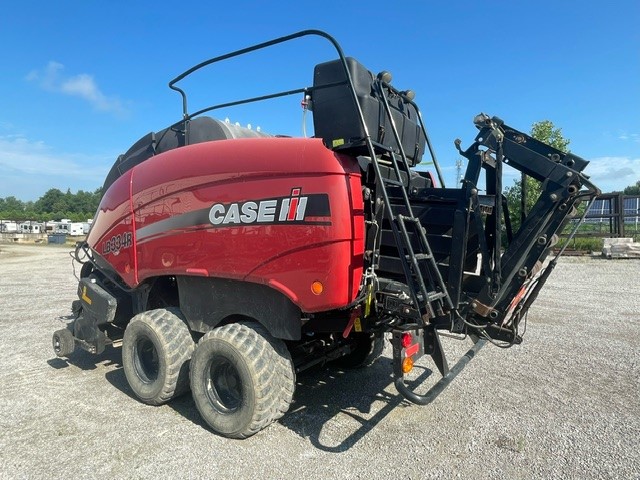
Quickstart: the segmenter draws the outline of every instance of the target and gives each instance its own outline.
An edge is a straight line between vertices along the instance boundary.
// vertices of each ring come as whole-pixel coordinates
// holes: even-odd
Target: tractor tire
[[[259,325],[251,323],[233,323],[216,328],[205,334],[199,341],[191,362],[190,376],[192,393],[196,406],[205,422],[217,433],[230,438],[246,438],[256,433],[271,423],[277,415],[286,411],[284,404],[289,395],[286,386],[292,382],[291,376],[285,372],[283,358],[273,345],[278,343]]]
[[[349,369],[364,368],[372,365],[382,354],[384,347],[384,336],[365,333],[354,333],[354,344],[350,353],[335,360],[334,364],[342,368]]]
[[[256,323],[244,324],[252,328],[270,343],[276,353],[274,360],[274,367],[280,371],[281,386],[278,400],[274,406],[273,416],[272,420],[275,421],[283,417],[288,410],[292,402],[296,383],[296,375],[292,359],[290,353],[285,344],[282,340],[274,338],[264,326]]]
[[[149,310],[134,316],[125,330],[122,346],[122,360],[125,374],[129,385],[139,399],[145,403],[153,405],[160,405],[188,391],[189,387],[189,363],[195,347],[189,328],[180,310],[175,308]]]
[[[54,332],[52,339],[53,348],[55,353],[58,357],[68,357],[75,349],[75,341],[72,332],[68,329],[65,328]]]

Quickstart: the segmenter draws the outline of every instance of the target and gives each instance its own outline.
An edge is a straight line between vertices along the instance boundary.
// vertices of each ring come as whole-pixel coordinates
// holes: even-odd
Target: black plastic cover
[[[187,145],[211,141],[239,138],[264,137],[269,135],[208,117],[198,117],[188,121],[186,130],[184,127],[184,123],[155,132],[150,132],[139,140],[123,154],[119,156],[106,178],[103,187],[103,193],[118,178],[127,171],[151,157],[158,154]]]
[[[90,278],[82,278],[79,283],[78,288],[78,296],[82,304],[82,309],[86,317],[92,318],[97,325],[114,322],[117,305],[117,299],[99,285],[92,282]]]
[[[359,153],[366,154],[365,131],[359,117],[356,105],[346,83],[327,87],[323,86],[347,81],[341,60],[335,60],[317,65],[314,70],[314,79],[312,96],[315,136],[322,138],[329,148],[353,148]],[[399,146],[394,136],[389,115],[385,113],[383,102],[373,88],[374,75],[353,58],[347,56],[346,61],[356,94],[361,107],[368,132],[378,152],[383,152],[387,147],[399,154]],[[398,95],[388,91],[387,95],[393,117],[403,148],[411,166],[419,162],[425,149],[425,138],[419,124],[417,112],[413,105],[407,103]]]

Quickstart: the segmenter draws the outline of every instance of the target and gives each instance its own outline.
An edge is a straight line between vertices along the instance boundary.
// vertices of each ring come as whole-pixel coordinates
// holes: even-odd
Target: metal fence
[[[585,217],[585,221],[580,227],[576,236],[619,237],[636,237],[640,236],[640,195],[624,195],[620,193],[607,193],[599,196],[590,207]],[[568,233],[570,229],[566,228],[564,233]]]

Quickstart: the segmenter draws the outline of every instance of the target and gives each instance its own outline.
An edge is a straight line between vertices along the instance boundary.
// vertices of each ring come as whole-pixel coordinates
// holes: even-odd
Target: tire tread
[[[276,419],[281,417],[288,408],[294,387],[292,379],[293,369],[286,347],[282,341],[273,338],[264,327],[256,323],[248,322],[238,322],[216,328],[206,333],[200,340],[196,349],[196,357],[200,347],[208,342],[216,341],[225,343],[237,350],[247,364],[254,386],[255,405],[250,419],[244,427],[234,432],[219,432],[228,437],[235,438],[246,438],[260,431]],[[199,381],[192,368],[191,372],[192,392],[194,382]],[[196,397],[196,405],[207,422],[206,416],[201,409]],[[284,351],[289,360],[288,364],[283,358]],[[215,425],[208,421],[211,427],[215,429]],[[290,381],[292,386],[286,386]],[[291,371],[290,375],[287,370]]]
[[[189,389],[189,377],[188,372],[189,362],[195,349],[195,345],[188,326],[180,310],[174,307],[147,311],[134,316],[127,329],[136,323],[144,324],[154,332],[158,340],[162,345],[162,349],[166,354],[166,375],[161,390],[152,398],[142,400],[146,403],[154,405],[161,405],[176,397],[186,393]]]

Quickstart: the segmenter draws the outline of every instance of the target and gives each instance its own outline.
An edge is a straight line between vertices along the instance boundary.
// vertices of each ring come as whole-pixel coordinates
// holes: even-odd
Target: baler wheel
[[[280,341],[272,338],[264,328],[255,323],[234,323],[219,327],[205,334],[199,341],[192,359],[190,373],[192,395],[202,417],[213,430],[224,436],[232,438],[246,438],[258,432],[284,413],[288,407],[292,394],[294,378],[290,358],[282,360],[284,352],[273,345]]]
[[[280,419],[288,410],[293,399],[296,381],[296,375],[291,355],[285,344],[282,340],[274,338],[265,327],[257,323],[247,323],[248,328],[252,328],[270,343],[276,353],[274,360],[274,366],[279,370],[280,374],[281,386],[278,400],[274,406],[273,421]]]
[[[71,331],[65,328],[60,330],[55,331],[52,338],[52,343],[55,354],[59,357],[67,357],[74,351],[75,347],[75,341],[73,335]]]
[[[160,405],[188,391],[189,387],[189,363],[195,347],[190,331],[180,310],[175,308],[152,310],[138,314],[131,320],[125,331],[122,346],[122,360],[126,377],[131,388],[139,399],[148,404]]]

